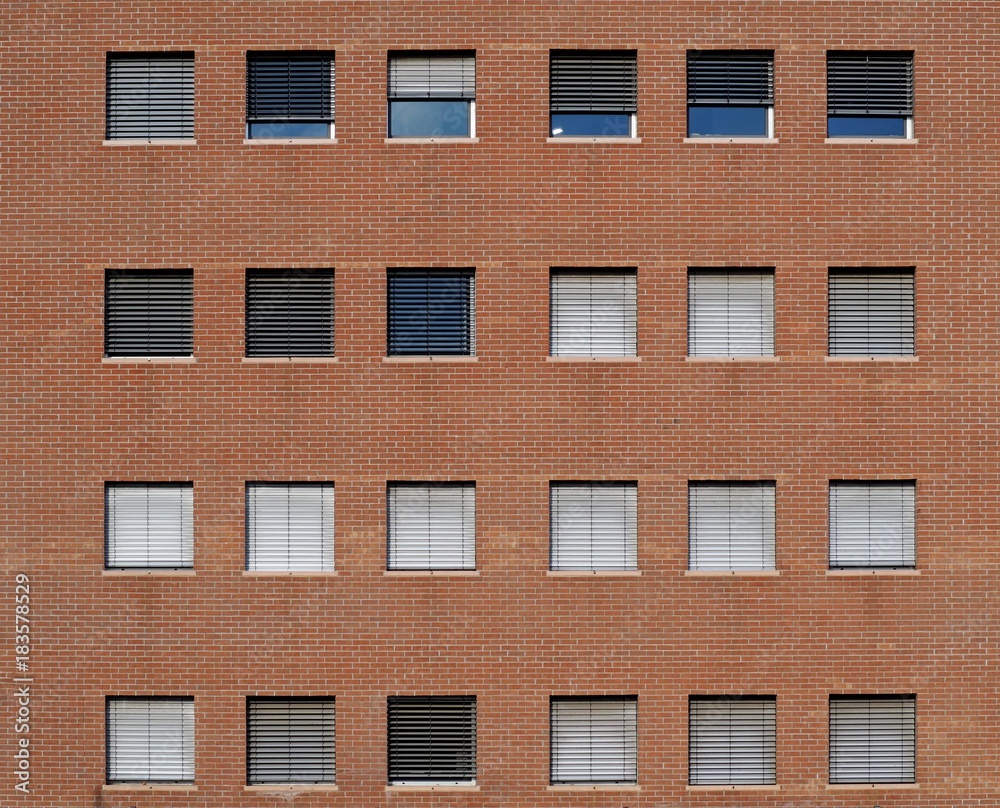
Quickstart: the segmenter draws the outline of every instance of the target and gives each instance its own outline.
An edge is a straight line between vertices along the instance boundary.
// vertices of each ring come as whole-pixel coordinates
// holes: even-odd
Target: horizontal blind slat
[[[585,113],[589,112],[632,113],[637,112],[637,65],[635,52],[580,51],[576,52],[551,52],[550,57],[550,111],[561,113]]]
[[[388,66],[388,96],[389,100],[428,99],[474,100],[475,96],[475,56],[470,54],[408,54],[390,56]]]
[[[768,52],[736,51],[689,51],[687,55],[687,83],[688,103],[694,105],[773,105],[773,54]]]

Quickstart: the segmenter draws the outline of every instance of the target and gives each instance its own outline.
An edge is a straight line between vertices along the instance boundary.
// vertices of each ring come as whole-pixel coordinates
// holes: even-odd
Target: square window
[[[687,51],[688,137],[771,137],[773,133],[773,51]]]
[[[472,696],[435,696],[413,697],[396,696],[388,698],[388,784],[393,785],[419,784],[474,785],[476,780],[476,698]]]
[[[827,53],[828,137],[880,137],[913,138],[914,89],[913,82],[913,52],[848,52],[832,51]]]
[[[108,698],[106,702],[106,730],[107,780],[108,784],[123,783],[194,783],[194,703],[192,698],[165,698]]]
[[[110,569],[189,568],[193,566],[193,486],[189,483],[106,483],[105,488],[105,531],[106,567]]]
[[[620,270],[564,269],[552,269],[550,277],[550,356],[612,357],[637,356],[637,288],[635,271]]]
[[[883,482],[831,481],[829,489],[830,568],[911,568],[915,566],[915,483],[911,481]]]
[[[107,270],[105,274],[105,318],[104,327],[105,357],[191,356],[193,349],[193,273],[188,270],[136,271]]]
[[[247,270],[245,303],[246,355],[252,357],[334,356],[334,274],[332,270]]]
[[[555,784],[635,784],[637,780],[637,703],[636,697],[552,697],[550,704],[550,783]]]
[[[430,53],[390,53],[388,64],[388,113],[390,138],[418,138],[449,137],[470,138],[475,136],[475,54],[466,52],[452,52]]]
[[[550,134],[554,137],[636,137],[637,89],[637,56],[635,51],[551,51],[550,57]]]
[[[830,736],[829,742],[830,767],[829,780],[831,784],[915,783],[915,695],[889,695],[885,696],[831,696],[829,704]]]
[[[475,278],[473,270],[423,269],[417,270],[399,269],[388,272],[388,340],[387,351],[389,356],[423,356],[474,355],[476,346],[475,319]]]
[[[257,482],[246,484],[247,569],[257,571],[326,571],[334,569],[334,485],[326,483],[266,483]]]
[[[391,570],[474,570],[476,565],[475,528],[475,483],[389,483],[387,492],[388,550],[387,567]]]
[[[550,487],[550,566],[551,570],[616,571],[637,569],[637,483],[551,482]]]
[[[106,54],[106,139],[156,140],[161,139],[192,139],[194,135],[194,53],[140,53]]]
[[[915,354],[914,321],[914,269],[864,269],[830,269],[829,277],[829,356],[911,356]]]
[[[773,696],[759,697],[724,696],[720,697],[690,697],[689,703],[689,785],[773,785],[776,781],[776,702]]]
[[[333,54],[324,52],[249,52],[247,58],[247,138],[331,138],[334,133],[334,111],[335,63]]]
[[[688,278],[688,355],[693,356],[774,356],[774,270],[689,269]]]
[[[284,699],[276,698],[252,698],[247,700],[247,783],[251,785],[266,784],[335,784],[335,703],[333,699],[309,698]]]
[[[775,485],[773,481],[756,482],[689,482],[689,570],[775,570]]]

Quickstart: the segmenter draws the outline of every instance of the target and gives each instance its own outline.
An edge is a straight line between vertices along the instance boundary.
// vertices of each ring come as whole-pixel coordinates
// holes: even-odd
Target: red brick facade
[[[1000,8],[990,2],[616,2],[557,0],[530,2],[173,2],[0,2],[3,325],[4,564],[8,581],[8,691],[0,805],[57,808],[484,806],[499,808],[903,807],[995,806],[1000,798],[997,575],[1000,289],[996,281],[1000,82],[996,70]],[[291,574],[246,572],[244,498],[246,481],[327,481],[336,484],[336,572]],[[477,708],[477,784],[450,788],[386,786],[386,698],[399,695],[475,695]],[[246,141],[246,53],[255,49],[336,51],[336,139],[327,143]],[[631,49],[638,55],[638,137],[603,143],[547,139],[549,49]],[[476,482],[476,571],[459,573],[386,572],[386,483],[409,480]],[[244,357],[244,282],[246,269],[335,269],[335,359],[255,360]],[[774,51],[774,139],[730,144],[685,140],[685,58],[690,48]],[[386,358],[386,269],[397,267],[475,268],[477,352],[471,359]],[[636,481],[638,506],[638,570],[582,575],[549,572],[549,481]],[[104,141],[106,54],[134,51],[195,53],[195,141],[169,144]],[[476,139],[397,143],[386,138],[386,54],[414,48],[476,53]],[[176,360],[102,359],[105,270],[191,269],[194,277],[194,357]],[[776,572],[705,574],[688,572],[688,482],[694,480],[774,480]],[[549,357],[549,280],[551,267],[634,267],[637,279],[638,357],[594,360]],[[336,787],[246,786],[246,701],[256,696],[336,698]],[[713,361],[687,357],[688,267],[774,267],[775,358]],[[856,361],[827,357],[827,276],[831,267],[913,267],[916,356]],[[694,695],[766,695],[776,697],[776,786],[688,786],[688,698]],[[916,480],[916,569],[852,573],[828,570],[829,480]],[[171,572],[104,569],[104,483],[121,481],[193,483],[194,569]],[[826,138],[826,51],[912,51],[915,92],[912,140],[834,143]],[[829,785],[828,699],[837,694],[914,694],[917,703],[915,784]],[[196,744],[194,785],[106,784],[105,699],[125,696],[193,696]],[[637,780],[634,785],[550,786],[549,698],[572,695],[637,697]],[[14,667],[15,575],[30,581],[30,665]],[[30,729],[17,734],[18,687],[30,688]],[[29,739],[29,792],[18,791],[18,749]]]

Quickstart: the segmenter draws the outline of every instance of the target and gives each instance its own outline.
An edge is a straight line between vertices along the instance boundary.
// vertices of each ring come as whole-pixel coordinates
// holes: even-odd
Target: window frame
[[[336,328],[335,271],[330,268],[320,269],[246,269],[244,300],[244,351],[247,358],[330,358],[335,356]]]
[[[549,481],[550,571],[571,572],[625,572],[638,570],[637,483],[633,481]],[[587,524],[582,528],[579,523],[581,514]],[[617,556],[621,560],[615,563],[608,560]],[[577,559],[587,558],[586,563]]]
[[[194,569],[194,535],[193,484],[189,482],[127,482],[107,481],[104,486],[104,563],[104,569],[125,571],[136,570],[171,570]],[[158,521],[154,520],[151,512],[150,491],[165,492],[177,492],[177,523],[169,525],[176,535],[169,536],[168,549],[176,552],[169,561],[152,564],[148,562],[155,548],[155,537],[150,535],[150,528],[153,524],[162,529],[164,524],[162,512]],[[117,492],[146,491],[145,517],[146,527],[144,536],[125,535],[119,538],[118,524],[126,514],[119,515]],[[137,553],[145,545],[146,564],[124,563],[130,557],[126,551]],[[127,503],[123,502],[121,508],[125,508]],[[120,554],[122,563],[117,563]],[[158,507],[165,507],[162,501]]]
[[[334,697],[269,697],[259,696],[246,698],[246,784],[252,786],[283,785],[324,785],[331,786],[336,784],[336,706]],[[293,776],[292,769],[303,766],[301,761],[297,764],[292,761],[296,755],[310,757],[309,767],[320,776]],[[284,726],[280,715],[270,717],[262,716],[263,724],[257,721],[257,708],[266,706],[274,708],[285,707]],[[296,726],[295,708],[313,708],[311,716],[306,716],[306,726]],[[262,769],[279,769],[279,774],[267,775],[258,772]],[[308,746],[303,745],[301,736],[305,733],[311,735]],[[268,742],[262,745],[254,742],[262,735],[266,735]],[[272,748],[279,742],[284,744],[279,751]],[[321,758],[317,760],[317,744]],[[285,759],[274,762],[275,757]],[[322,737],[317,743],[316,734]],[[281,776],[287,770],[288,776]]]
[[[829,267],[827,281],[827,355],[832,358],[893,359],[916,357],[916,273],[914,267]]]
[[[387,697],[387,782],[389,786],[445,786],[474,787],[477,783],[477,699],[475,695],[455,696],[412,696],[396,695]],[[418,740],[428,741],[424,749],[414,750]],[[419,751],[424,759],[418,764],[415,757]],[[427,715],[419,715],[422,709]]]
[[[774,138],[774,51],[761,49],[733,50],[703,50],[691,49],[686,52],[686,77],[687,97],[686,136],[691,139],[753,139],[766,140]],[[764,112],[764,132],[737,131],[698,133],[692,131],[692,109],[728,110],[737,108],[758,109]]]
[[[572,267],[551,267],[549,277],[549,356],[562,358],[626,360],[638,357],[638,278],[636,268]],[[607,309],[609,301],[618,295],[621,306]],[[610,324],[601,328],[602,318],[606,318]]]
[[[849,138],[869,140],[912,140],[914,136],[914,52],[910,50],[861,50],[851,51],[834,49],[826,51],[827,119],[827,138],[832,140]],[[865,121],[893,120],[902,122],[902,132],[898,134],[875,131],[875,127],[864,130]],[[831,124],[835,121],[851,121],[858,131],[834,132]],[[859,74],[863,70],[863,79]]]
[[[476,273],[474,268],[389,268],[386,279],[386,356],[407,358],[464,357],[476,356],[477,343],[476,324]],[[423,300],[420,299],[418,279],[424,280]],[[411,281],[412,290],[407,291],[407,278]]]
[[[638,722],[637,695],[619,696],[550,696],[549,781],[551,786],[597,786],[602,787],[633,786],[638,784]],[[603,737],[606,741],[615,733],[619,733],[615,739],[617,745],[608,750],[595,750],[598,741]],[[595,724],[614,724],[616,704],[620,710],[621,725],[603,729],[598,736],[595,732]],[[570,705],[587,706],[585,728],[579,723],[584,721],[582,714],[576,716]],[[589,770],[588,778],[571,776],[576,768]],[[603,715],[593,713],[601,704],[612,708]],[[612,776],[595,775],[595,769],[600,770],[606,767]],[[565,723],[567,733],[577,725],[570,738],[562,734]],[[621,761],[614,759],[620,750]]]
[[[772,480],[745,481],[741,480],[693,480],[688,482],[688,570],[700,572],[771,572],[776,570],[776,483]],[[754,528],[759,527],[759,533],[751,532],[747,538],[740,533],[734,537],[734,531],[740,526],[737,518],[741,514],[733,508],[755,508],[758,503],[759,499],[759,514],[750,513],[744,522]],[[711,523],[725,519],[725,531],[716,533]],[[734,546],[737,558],[752,557],[754,562],[734,562]],[[725,492],[725,506],[721,503],[720,495],[712,496],[711,491]],[[721,564],[722,556],[728,557],[728,564]],[[752,492],[759,492],[759,497]]]
[[[195,781],[195,756],[196,748],[194,698],[189,696],[107,696],[105,700],[105,783],[109,785],[126,784],[166,784],[193,785]],[[146,777],[134,772],[132,776],[116,776],[120,764],[117,753],[118,748],[126,739],[120,738],[117,704],[146,704],[146,724],[145,741],[147,745],[145,759]],[[151,731],[153,704],[165,705],[174,704],[180,707],[179,713],[170,719],[178,725],[170,729],[172,739],[180,738],[179,758],[170,761],[171,765],[179,768],[180,777],[153,777],[154,751],[150,748],[153,737]],[[132,738],[130,743],[123,743],[134,755],[136,739]],[[157,751],[156,756],[162,757],[163,751]]]
[[[688,267],[688,357],[698,357],[743,359],[775,356],[775,273],[773,268],[730,268]],[[754,296],[751,281],[758,282],[756,298],[760,305],[759,310],[747,315]],[[708,347],[725,341],[726,351],[712,351]],[[739,330],[751,331],[751,327],[757,330],[752,336],[740,336]]]
[[[321,573],[335,571],[335,485],[331,482],[295,482],[249,481],[245,483],[245,508],[246,570],[253,572],[300,572]],[[285,519],[283,525],[269,513],[259,513],[265,502],[260,498],[272,493],[271,503],[280,505],[280,493],[285,492]],[[276,534],[283,528],[288,560],[284,566],[268,560],[280,549],[280,538],[261,542],[258,533]],[[305,544],[296,544],[297,531],[293,523],[314,522],[318,518],[319,524],[310,524],[309,528],[318,528],[318,532],[309,531]],[[309,564],[293,564],[293,558],[299,558],[310,555]],[[294,509],[296,495],[299,499],[299,512]],[[262,515],[266,521],[264,527],[260,523]]]
[[[390,481],[386,487],[386,569],[390,571],[411,572],[429,571],[450,572],[471,572],[477,570],[476,523],[476,483],[472,481],[419,482],[415,481]],[[401,534],[398,514],[407,508],[415,510],[415,520],[426,520],[426,531],[416,521],[404,526],[409,533]],[[435,542],[435,532],[448,535],[448,540]],[[426,543],[426,564],[418,557]],[[401,494],[405,491],[413,492],[412,498]],[[421,494],[425,495],[426,502],[421,502]]]
[[[109,142],[195,141],[195,53],[191,51],[144,51],[128,52],[108,51],[105,55],[105,123],[104,140]],[[131,122],[127,114],[128,109],[145,109],[145,115],[135,115]],[[164,72],[168,63],[176,76]],[[176,82],[164,90],[168,79]],[[125,68],[125,64],[131,64],[131,70]],[[146,62],[145,70],[140,66]]]
[[[597,138],[613,140],[637,139],[638,77],[638,52],[634,49],[554,49],[549,51],[549,139]],[[556,128],[555,119],[557,115],[572,115],[581,117],[581,122],[603,118],[605,122],[603,130],[565,133],[563,127]],[[608,120],[612,116],[626,118],[628,132],[607,132]]]
[[[775,785],[777,781],[776,748],[776,696],[725,696],[691,695],[688,700],[688,786],[764,786]],[[721,769],[725,769],[724,777],[714,773]],[[751,749],[751,734],[757,734],[752,739],[756,748]],[[745,774],[747,770],[754,771],[753,776]],[[717,714],[713,723],[713,712]]]
[[[916,568],[916,480],[830,480],[828,492],[829,569],[834,570],[857,570],[861,569],[908,570]],[[888,509],[898,504],[887,499],[894,494],[894,489],[898,489],[899,523],[891,526],[892,531],[898,530],[898,537],[887,532],[889,528],[873,533],[873,522],[877,514],[873,514],[873,504],[877,505],[884,522]],[[887,535],[891,540],[892,560],[899,563],[876,563],[873,558],[880,545],[887,545]],[[864,490],[867,500],[867,510],[864,514],[847,510],[850,506],[849,493],[852,489],[857,495],[853,503],[856,508],[861,509],[859,498]],[[867,517],[867,536],[858,538],[858,529],[851,530],[848,520]],[[867,550],[867,563],[858,555],[851,555],[850,548],[862,542]],[[887,492],[881,503],[872,503],[875,491]],[[844,523],[840,519],[842,498],[844,502]]]
[[[436,140],[467,141],[476,139],[476,50],[396,50],[388,52],[387,65],[386,106],[386,138],[392,140]],[[424,102],[454,105],[464,104],[468,123],[466,133],[452,134],[441,132],[429,132],[394,134],[394,104]],[[417,83],[412,69],[408,74],[400,70],[399,65],[406,60],[416,64],[425,60],[427,64],[427,77],[425,85]],[[458,60],[457,74],[449,71],[447,62]],[[441,116],[447,115],[446,109],[442,108]],[[436,61],[440,67],[432,67]]]
[[[832,785],[859,785],[916,784],[916,757],[917,749],[916,726],[916,694],[858,695],[831,695],[828,704],[829,728],[829,757],[828,782]],[[839,705],[857,704],[862,705],[867,702],[869,714],[867,722],[859,716],[843,717],[845,740],[843,749],[838,742],[841,726],[837,716],[841,712]],[[892,704],[898,705],[896,720],[898,724],[898,735],[890,738],[892,728],[885,717],[873,723],[871,713],[873,705],[888,713]],[[883,753],[878,759],[882,771],[874,777],[872,771],[872,742],[879,742],[878,747]],[[851,758],[858,760],[862,757],[862,748],[867,754],[867,765],[848,765]],[[887,762],[884,748],[898,747],[894,761]],[[873,729],[882,729],[882,737],[873,737]],[[838,752],[843,752],[846,759],[841,763]],[[867,769],[867,777],[862,777],[863,769]],[[848,743],[852,738],[856,739],[853,744]]]
[[[335,103],[336,81],[335,52],[319,50],[252,50],[246,52],[246,108],[245,137],[250,140],[301,140],[316,139],[331,140],[335,138]],[[286,90],[272,95],[284,95],[288,111],[286,115],[258,114],[254,111],[261,101],[258,90],[265,81],[273,84],[282,80],[272,76],[263,76],[252,66],[267,63],[286,64]],[[253,134],[256,125],[293,126],[297,125],[326,126],[325,135],[293,134],[287,131],[271,134]],[[297,85],[292,76],[292,67],[296,62],[302,66],[317,63],[317,76],[307,77],[314,82],[318,79],[318,86],[308,86],[307,80],[300,75]],[[307,89],[317,96],[305,100]],[[292,112],[292,106],[298,107],[298,111]],[[277,98],[271,98],[272,103],[277,103]]]
[[[152,270],[106,269],[104,279],[104,359],[154,358],[159,359],[177,359],[194,357],[194,272],[189,269],[158,269]]]

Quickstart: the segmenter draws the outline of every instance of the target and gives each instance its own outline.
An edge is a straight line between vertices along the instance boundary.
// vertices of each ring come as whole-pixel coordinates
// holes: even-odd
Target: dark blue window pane
[[[906,137],[906,126],[907,118],[903,116],[829,116],[828,121],[828,137]]]
[[[551,118],[551,134],[555,137],[562,136],[631,137],[631,114],[600,113],[552,113]]]
[[[327,138],[330,134],[330,125],[326,123],[250,123],[249,134],[250,139],[267,138]]]
[[[443,101],[422,100],[418,101],[389,101],[389,137],[470,137],[470,103],[466,101]]]
[[[692,137],[704,136],[733,137],[768,137],[768,106],[742,106],[734,105],[704,106],[688,106],[688,135]]]
[[[473,354],[472,317],[472,290],[473,276],[469,273],[426,273],[401,271],[389,274],[388,305],[388,355],[469,355]]]

